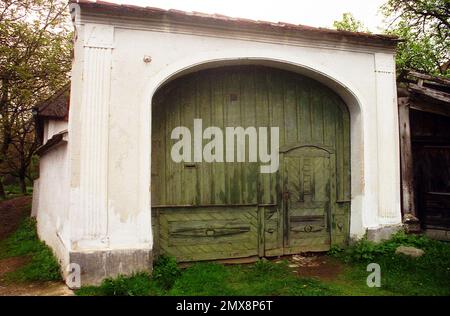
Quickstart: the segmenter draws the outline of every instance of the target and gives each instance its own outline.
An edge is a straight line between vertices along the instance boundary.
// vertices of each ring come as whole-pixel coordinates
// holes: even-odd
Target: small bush
[[[397,247],[403,245],[417,247],[426,250],[435,246],[438,242],[421,235],[410,235],[402,231],[393,235],[389,240],[379,243],[375,243],[364,238],[358,241],[354,244],[344,249],[341,249],[337,247],[332,247],[328,253],[329,255],[343,259],[346,262],[372,262],[375,258],[388,255],[393,255]]]
[[[336,245],[333,245],[328,252],[328,255],[332,256],[336,256],[345,250],[341,247]]]
[[[101,286],[104,295],[111,296],[138,296],[149,295],[151,291],[150,276],[146,273],[138,273],[128,277],[121,275],[114,279],[108,279],[104,280]]]
[[[181,271],[178,266],[175,258],[167,256],[162,255],[155,262],[152,275],[154,280],[161,285],[161,287],[167,290],[171,288],[177,279],[181,275]]]

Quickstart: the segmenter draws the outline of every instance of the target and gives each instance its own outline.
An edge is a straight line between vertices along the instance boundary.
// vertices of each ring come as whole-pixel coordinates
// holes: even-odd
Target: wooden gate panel
[[[210,260],[214,259],[233,258],[252,256],[258,255],[258,219],[256,207],[200,207],[198,208],[185,208],[163,209],[159,209],[159,244],[162,253],[176,257],[180,261]]]

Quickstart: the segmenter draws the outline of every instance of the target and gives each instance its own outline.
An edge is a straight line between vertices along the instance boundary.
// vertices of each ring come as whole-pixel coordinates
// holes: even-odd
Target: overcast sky
[[[277,22],[286,22],[321,27],[332,27],[333,21],[340,19],[343,13],[347,12],[351,12],[357,19],[362,21],[369,30],[373,32],[380,32],[380,28],[383,24],[383,18],[378,8],[387,0],[103,0],[119,3],[133,4],[143,6],[151,6],[166,9],[177,9],[187,11],[195,11],[207,13],[217,13],[235,17],[239,17]]]

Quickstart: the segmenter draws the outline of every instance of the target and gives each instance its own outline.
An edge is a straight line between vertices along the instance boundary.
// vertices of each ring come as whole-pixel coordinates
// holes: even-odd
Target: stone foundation
[[[152,251],[147,249],[128,249],[124,250],[103,250],[76,252],[70,252],[70,263],[79,265],[81,272],[80,276],[81,286],[92,285],[99,285],[105,278],[116,277],[119,275],[130,275],[136,272],[140,272],[144,271],[148,272],[152,271],[153,258]],[[68,281],[69,288],[72,285]]]
[[[373,229],[367,229],[367,239],[374,242],[381,242],[388,239],[394,234],[403,229],[404,229],[403,225],[399,224],[400,225],[396,225],[384,226],[379,228]]]

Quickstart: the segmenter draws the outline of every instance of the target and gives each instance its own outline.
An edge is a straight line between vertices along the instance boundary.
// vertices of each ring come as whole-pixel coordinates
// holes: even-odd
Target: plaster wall
[[[69,243],[70,239],[69,222],[69,170],[68,147],[66,142],[49,151],[40,158],[40,177],[38,182],[39,190],[37,191],[38,209],[36,212],[38,235],[53,249],[63,268],[69,263]]]

